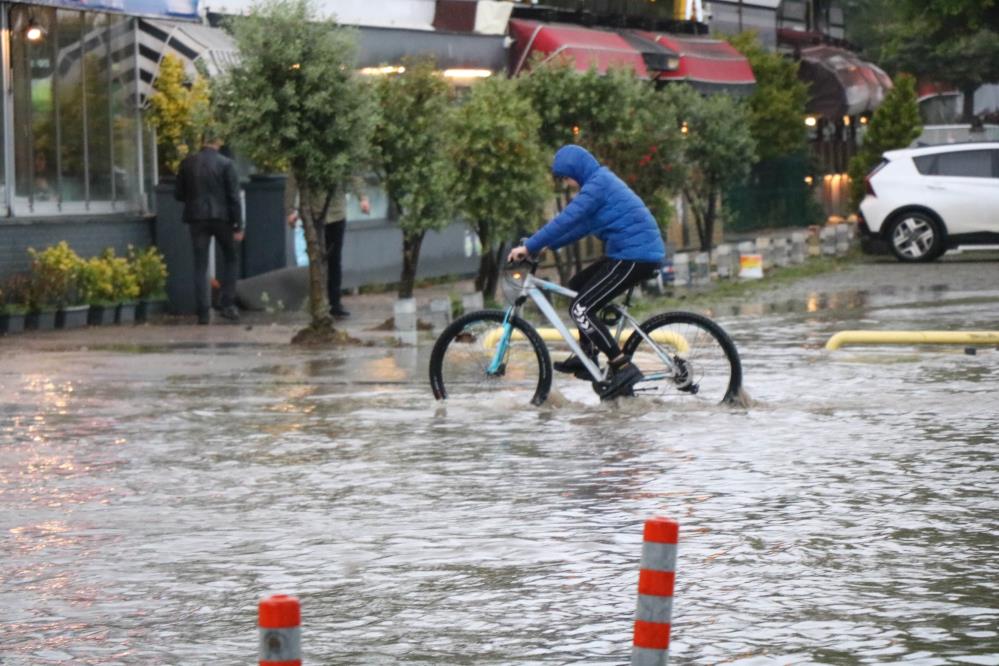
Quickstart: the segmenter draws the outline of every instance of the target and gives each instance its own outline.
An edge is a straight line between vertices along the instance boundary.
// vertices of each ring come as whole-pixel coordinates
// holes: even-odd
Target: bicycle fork
[[[504,360],[506,356],[513,329],[510,319],[513,315],[515,308],[511,306],[507,308],[502,326],[502,333],[498,342],[491,362],[486,371],[489,376],[502,376],[505,372],[505,364]]]

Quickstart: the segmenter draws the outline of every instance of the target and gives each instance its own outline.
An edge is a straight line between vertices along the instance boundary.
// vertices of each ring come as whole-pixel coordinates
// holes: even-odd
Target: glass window
[[[929,155],[914,157],[913,160],[919,173],[923,175],[937,175],[937,169],[938,155]]]
[[[86,151],[84,88],[82,61],[85,23],[83,13],[69,10],[56,10],[57,45],[56,80],[56,100],[59,142],[60,147],[57,155],[58,185],[63,211],[69,212],[82,210],[86,197]]]
[[[112,200],[112,175],[111,106],[110,92],[111,76],[109,52],[108,15],[89,12],[86,16],[86,30],[84,65],[88,159],[88,189],[91,202],[108,201]]]
[[[117,208],[131,208],[136,201],[138,192],[138,147],[136,129],[137,122],[135,97],[136,91],[135,83],[136,71],[133,18],[111,15],[109,28],[111,51],[111,103],[113,144],[112,157],[114,182],[113,189],[115,201],[124,205]]]
[[[986,150],[970,150],[940,154],[937,166],[937,174],[944,176],[978,177],[987,178],[992,176],[992,151]]]
[[[55,26],[55,10],[34,6],[14,5],[10,11],[11,70],[13,78],[15,157],[15,212],[54,212],[58,211],[57,128],[54,82],[56,41],[53,37]]]

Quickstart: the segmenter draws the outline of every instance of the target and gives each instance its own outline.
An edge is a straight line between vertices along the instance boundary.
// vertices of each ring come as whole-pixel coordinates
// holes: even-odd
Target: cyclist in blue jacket
[[[556,153],[552,166],[553,175],[564,180],[570,188],[578,188],[578,192],[565,209],[519,246],[510,251],[507,261],[514,262],[539,253],[545,248],[556,250],[590,234],[604,242],[606,255],[572,277],[567,285],[578,294],[571,304],[569,312],[580,333],[580,347],[594,360],[601,351],[608,357],[611,371],[603,398],[609,398],[626,393],[643,375],[624,354],[598,315],[602,308],[630,287],[652,276],[665,258],[665,249],[656,220],[640,198],[615,174],[606,166],[601,166],[593,155],[579,145],[566,145]],[[573,354],[553,366],[557,371],[588,378],[583,362]]]

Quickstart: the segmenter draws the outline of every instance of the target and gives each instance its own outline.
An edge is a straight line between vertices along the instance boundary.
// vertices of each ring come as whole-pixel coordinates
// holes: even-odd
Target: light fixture
[[[817,119],[813,116],[806,116],[804,120],[804,124],[809,127],[815,127],[817,123]]]
[[[367,67],[360,69],[360,74],[368,76],[386,75],[395,74],[403,74],[406,70],[404,66],[382,66],[380,67]]]
[[[457,68],[453,69],[446,69],[443,71],[443,75],[448,78],[464,79],[481,78],[486,78],[491,76],[493,72],[487,69],[470,69]]]
[[[812,185],[814,181],[813,176],[809,175],[808,175],[804,177],[804,181],[806,185],[810,186]]]
[[[868,124],[868,118],[865,114],[860,117],[860,121],[861,125],[865,125]]]
[[[34,18],[30,18],[25,31],[25,38],[30,42],[35,42],[39,41],[44,37],[45,33],[44,29],[35,22]]]
[[[850,116],[848,115],[844,115],[843,118],[843,122],[844,126],[850,126],[852,120]]]
[[[685,121],[683,121],[680,130],[683,135],[684,135],[688,134],[689,130],[688,123]]]

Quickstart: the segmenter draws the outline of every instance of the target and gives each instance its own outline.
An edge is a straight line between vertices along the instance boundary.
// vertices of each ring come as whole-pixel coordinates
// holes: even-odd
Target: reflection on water
[[[942,327],[985,319],[979,304],[891,308],[858,292],[720,316],[742,350],[752,407],[673,410],[638,400],[600,405],[587,384],[558,377],[551,405],[517,412],[501,399],[434,403],[426,383],[426,349],[361,349],[315,352],[278,348],[157,351],[137,369],[129,352],[40,353],[28,364],[5,358],[0,395],[0,609],[0,664],[248,664],[257,652],[256,601],[273,592],[296,593],[303,601],[303,648],[307,662],[321,664],[625,663],[629,647],[644,518],[663,513],[682,523],[671,657],[679,664],[999,663],[996,545],[999,517],[996,415],[999,351],[964,354],[881,348],[831,354],[808,342],[826,339],[843,321],[818,315],[833,308],[886,327]]]

